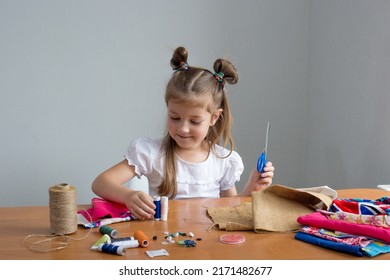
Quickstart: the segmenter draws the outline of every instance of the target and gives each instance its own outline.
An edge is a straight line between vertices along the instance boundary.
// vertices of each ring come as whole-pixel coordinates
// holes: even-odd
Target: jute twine
[[[77,209],[76,188],[66,183],[62,183],[53,186],[49,188],[49,198],[50,218],[50,222],[52,235],[38,234],[32,234],[25,237],[24,244],[32,250],[40,252],[48,252],[62,249],[68,246],[71,240],[81,240],[86,238],[92,230],[89,230],[85,236],[81,238],[73,238],[66,235],[69,234],[76,233],[78,224],[77,219]]]
[[[69,234],[73,233],[77,231],[77,214],[76,193],[76,188],[65,183],[55,185],[49,188],[49,198],[50,216],[51,232],[58,235]]]

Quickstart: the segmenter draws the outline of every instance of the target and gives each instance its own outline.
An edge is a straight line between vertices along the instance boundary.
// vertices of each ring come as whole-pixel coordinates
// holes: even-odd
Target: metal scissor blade
[[[268,145],[268,140],[270,127],[270,123],[269,120],[267,124],[266,139],[264,148],[264,152],[267,153]]]
[[[266,139],[264,149],[262,153],[259,157],[257,163],[257,168],[258,172],[264,172],[264,168],[266,165],[268,161],[267,153],[268,143],[268,139],[270,127],[270,124],[268,120],[267,126]]]

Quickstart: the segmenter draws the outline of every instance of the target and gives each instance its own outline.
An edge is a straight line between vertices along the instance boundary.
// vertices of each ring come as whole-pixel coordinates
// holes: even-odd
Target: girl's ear
[[[212,116],[210,126],[214,126],[216,122],[217,122],[221,115],[223,111],[223,109],[219,108],[221,109],[216,110]]]

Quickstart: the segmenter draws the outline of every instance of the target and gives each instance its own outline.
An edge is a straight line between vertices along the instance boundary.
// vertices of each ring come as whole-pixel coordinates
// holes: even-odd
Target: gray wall
[[[305,144],[305,184],[312,185],[327,184],[335,188],[371,188],[381,184],[390,184],[390,168],[390,121],[390,1],[342,1],[332,0],[330,1],[310,1],[309,59],[308,92],[308,109]]]
[[[44,205],[48,204],[48,188],[53,184],[67,182],[77,187],[79,203],[88,203],[93,196],[90,186],[94,178],[103,170],[121,160],[129,140],[139,136],[160,137],[164,131],[165,106],[163,102],[164,87],[171,74],[169,63],[173,47],[185,45],[190,51],[189,63],[210,68],[217,57],[229,57],[241,73],[238,85],[227,87],[235,119],[234,134],[238,150],[246,167],[239,186],[244,184],[264,142],[266,122],[271,121],[269,156],[277,168],[274,182],[296,187],[305,187],[325,184],[335,188],[370,187],[390,181],[385,173],[390,157],[385,145],[390,135],[387,123],[389,98],[388,60],[390,1],[310,1],[306,0],[210,1],[53,1],[49,0],[27,1],[0,1],[0,129],[0,169],[1,187],[0,206]]]

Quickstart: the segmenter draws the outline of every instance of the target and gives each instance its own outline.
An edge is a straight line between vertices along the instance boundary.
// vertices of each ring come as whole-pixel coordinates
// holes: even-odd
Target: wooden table
[[[158,257],[158,259],[175,260],[299,260],[372,259],[367,257],[358,257],[326,249],[300,241],[294,239],[294,233],[267,233],[259,234],[252,231],[241,231],[247,240],[243,243],[238,245],[228,245],[220,242],[218,237],[227,232],[216,228],[206,214],[207,207],[234,206],[246,201],[250,201],[250,197],[235,197],[231,198],[174,200],[169,202],[169,210],[168,221],[157,221],[153,220],[124,222],[109,225],[120,233],[120,237],[131,236],[137,230],[141,230],[149,237],[157,236],[157,240],[151,242],[148,248],[140,248],[127,249],[125,256],[107,254],[89,249],[101,236],[97,228],[90,230],[79,227],[76,233],[69,235],[72,239],[66,248],[50,252],[37,252],[25,246],[24,241],[26,236],[34,234],[50,235],[49,207],[45,206],[0,208],[0,243],[0,259],[5,260],[103,260],[150,259],[145,252],[148,250],[167,249],[169,256]],[[193,232],[196,238],[201,238],[196,247],[186,247],[176,244],[162,245],[165,236],[164,232]],[[340,198],[350,198],[355,197],[373,199],[390,195],[387,191],[376,189],[351,189],[337,191]],[[390,260],[390,254],[382,254],[373,259]],[[184,237],[179,237],[174,239],[183,241]],[[88,205],[78,207],[86,209]]]

